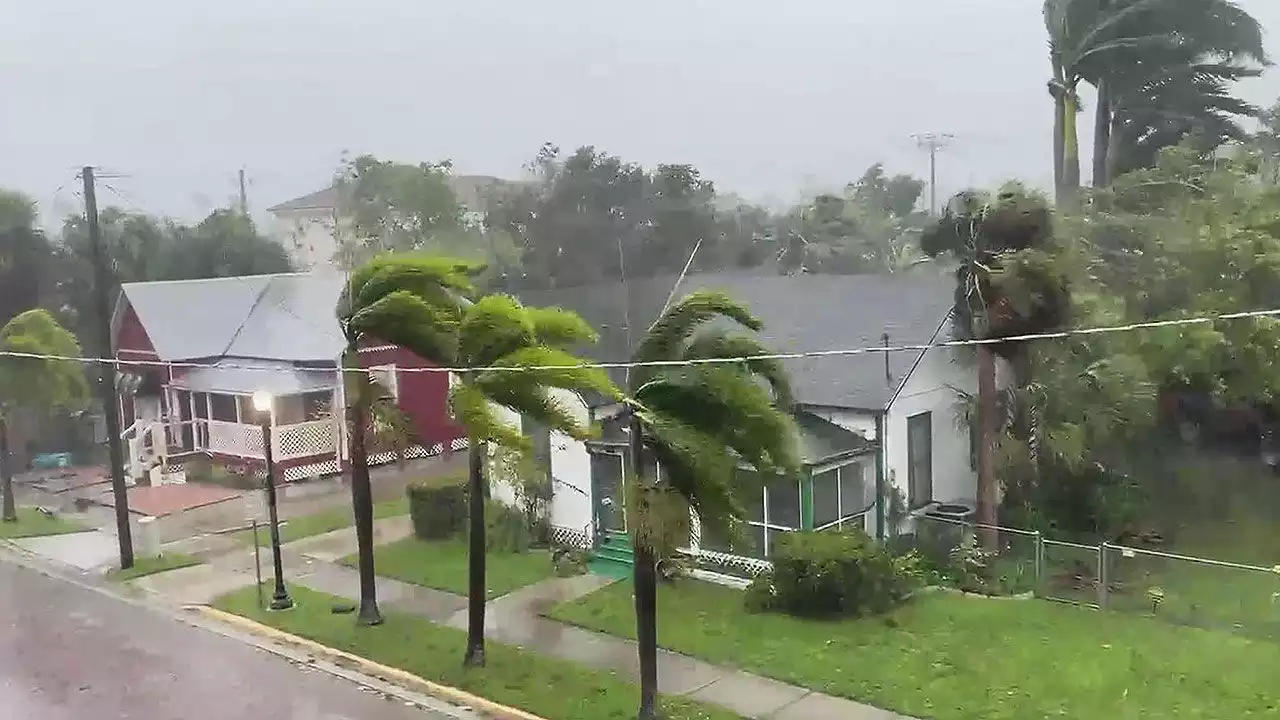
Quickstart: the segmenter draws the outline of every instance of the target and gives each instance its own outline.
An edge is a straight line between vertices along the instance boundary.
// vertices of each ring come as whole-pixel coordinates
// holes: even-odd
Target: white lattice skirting
[[[553,545],[563,547],[570,547],[589,550],[592,544],[590,535],[585,530],[558,526],[552,526],[550,530],[550,540]]]

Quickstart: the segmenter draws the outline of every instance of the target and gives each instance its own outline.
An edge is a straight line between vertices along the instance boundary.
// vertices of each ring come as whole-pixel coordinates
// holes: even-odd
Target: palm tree
[[[939,222],[922,235],[922,250],[931,257],[946,253],[958,260],[955,313],[957,332],[963,338],[990,339],[1039,333],[1057,328],[1065,322],[1070,300],[1066,278],[1050,256],[1052,236],[1051,216],[1046,201],[1016,185],[1008,185],[993,198],[977,193],[963,193],[953,198]],[[982,344],[975,346],[978,362],[977,424],[979,433],[977,511],[979,524],[996,527],[999,491],[994,472],[994,449],[999,420],[995,359],[998,355],[1011,363],[1018,388],[1030,384],[1032,368],[1026,342]],[[1035,453],[1035,407],[1018,407],[1014,429]],[[983,534],[986,546],[994,547],[995,535],[989,531]]]
[[[743,513],[738,498],[742,492],[761,492],[761,487],[744,487],[743,475],[736,471],[741,463],[757,470],[756,477],[797,474],[801,466],[796,430],[789,412],[792,400],[789,382],[779,361],[761,358],[739,362],[695,363],[704,359],[761,356],[768,352],[756,337],[709,324],[725,320],[756,332],[763,326],[749,311],[722,293],[699,291],[664,311],[642,340],[632,358],[637,363],[677,363],[637,366],[630,370],[628,408],[630,415],[630,475],[628,485],[628,516],[637,519],[632,531],[635,603],[641,691],[639,719],[656,718],[657,676],[656,590],[658,562],[686,540],[689,509],[695,510],[703,525],[722,530]]]
[[[1107,156],[1113,146],[1110,137],[1118,96],[1169,75],[1193,62],[1233,62],[1247,60],[1261,65],[1267,63],[1260,24],[1231,0],[1044,0],[1044,11],[1053,75],[1048,87],[1055,103],[1054,149],[1056,189],[1060,197],[1071,198],[1079,186],[1080,178],[1076,118],[1081,106],[1078,90],[1081,82],[1089,83],[1099,90],[1095,118],[1094,185],[1106,184]]]
[[[440,362],[452,357],[456,331],[461,312],[458,301],[473,291],[470,280],[474,267],[461,261],[423,256],[398,255],[376,259],[352,272],[336,309],[346,344],[343,359],[353,512],[357,537],[360,584],[360,605],[356,622],[369,626],[383,622],[376,600],[373,537],[373,505],[366,447],[371,412],[380,394],[366,373],[360,371],[359,346],[370,340],[391,342],[411,349],[425,359]]]
[[[597,339],[594,331],[576,314],[557,308],[526,308],[510,295],[488,295],[475,300],[472,279],[482,268],[470,262],[413,254],[380,255],[355,273],[351,284],[354,306],[366,308],[352,315],[351,323],[382,341],[405,347],[423,358],[444,367],[465,368],[450,392],[449,403],[455,420],[466,430],[469,444],[469,590],[468,641],[463,663],[469,666],[484,665],[485,571],[485,502],[488,496],[484,467],[490,443],[527,452],[531,442],[502,419],[498,406],[526,417],[551,430],[584,440],[591,432],[553,392],[597,393],[616,398],[621,395],[604,371],[571,354],[568,349]]]

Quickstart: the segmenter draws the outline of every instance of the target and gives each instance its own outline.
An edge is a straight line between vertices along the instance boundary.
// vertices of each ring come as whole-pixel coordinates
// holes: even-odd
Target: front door
[[[596,450],[591,453],[592,496],[594,505],[596,533],[615,532],[627,532],[624,491],[625,464],[623,450]]]

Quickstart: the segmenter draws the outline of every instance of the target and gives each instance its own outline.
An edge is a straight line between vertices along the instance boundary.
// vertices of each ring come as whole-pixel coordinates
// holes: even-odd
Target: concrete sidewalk
[[[639,678],[636,648],[632,641],[585,630],[543,617],[542,613],[557,604],[579,598],[612,582],[595,574],[574,577],[549,579],[490,601],[486,618],[486,636],[496,642],[517,646],[598,669],[612,671],[635,681]],[[724,707],[747,717],[780,720],[903,720],[901,715],[729,668],[716,666],[678,653],[659,650],[659,683],[662,694],[684,696]],[[356,551],[354,531],[348,528],[284,545],[285,574],[295,583],[353,601],[358,600],[359,581],[357,571],[333,562]],[[142,578],[137,585],[179,603],[207,603],[217,596],[254,583],[253,551],[248,548],[205,564]],[[379,602],[385,610],[420,616],[433,622],[465,630],[467,598],[379,576],[377,583]],[[408,518],[390,518],[375,522],[376,543],[381,544],[409,536]],[[270,576],[269,554],[263,552],[264,576]]]

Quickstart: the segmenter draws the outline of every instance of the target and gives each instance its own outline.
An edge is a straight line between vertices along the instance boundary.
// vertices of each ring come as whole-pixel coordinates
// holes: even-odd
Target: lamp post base
[[[269,609],[275,611],[288,610],[294,608],[294,603],[287,592],[274,594],[269,604]]]

